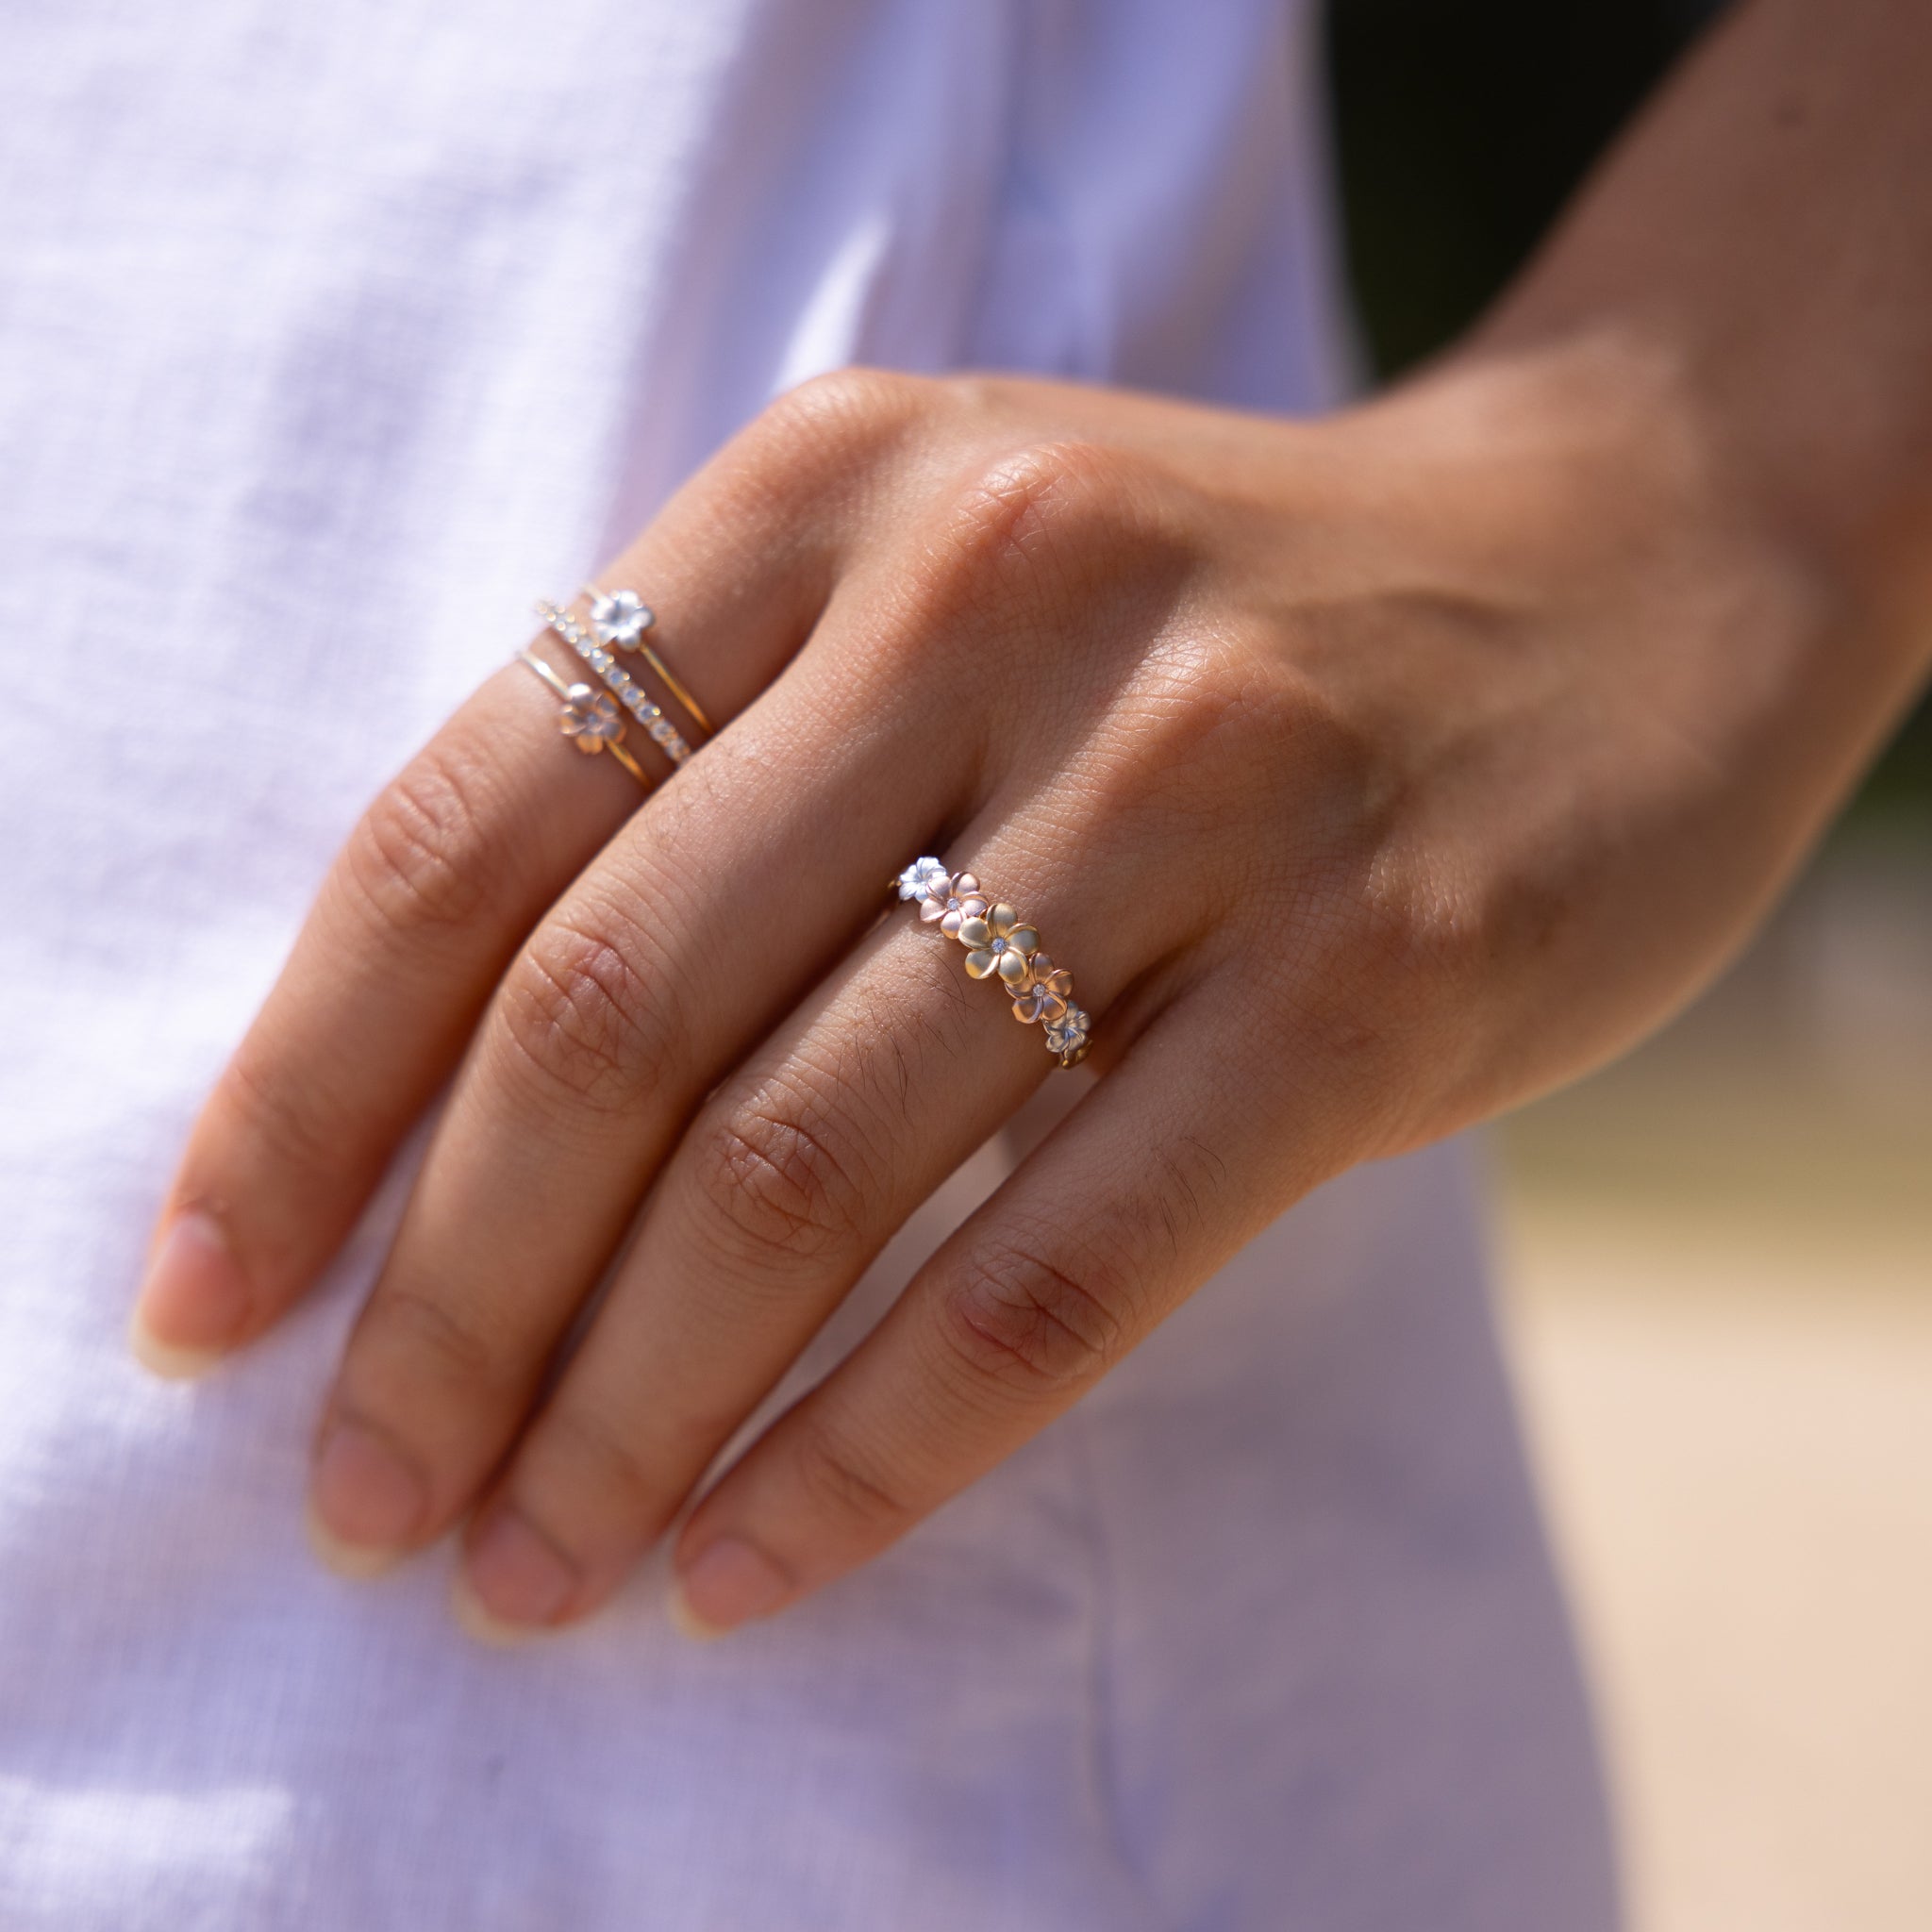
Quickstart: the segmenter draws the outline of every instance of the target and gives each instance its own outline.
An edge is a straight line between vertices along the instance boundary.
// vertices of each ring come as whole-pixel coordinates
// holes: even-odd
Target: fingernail
[[[340,1574],[356,1577],[373,1575],[401,1557],[427,1510],[427,1490],[420,1474],[387,1440],[367,1426],[344,1417],[329,1425],[316,1463],[308,1516],[310,1539],[324,1561]]]
[[[219,1224],[208,1213],[192,1208],[175,1219],[156,1251],[139,1294],[129,1330],[129,1345],[139,1360],[156,1374],[176,1380],[199,1374],[218,1361],[245,1326],[252,1307],[252,1291]]]
[[[683,1635],[701,1641],[721,1637],[746,1621],[776,1611],[794,1589],[790,1576],[771,1558],[745,1540],[726,1536],[708,1545],[679,1575],[666,1603],[669,1619]]]
[[[471,1634],[490,1642],[512,1641],[555,1624],[578,1586],[576,1568],[515,1508],[504,1505],[491,1513],[468,1547],[453,1597],[458,1619]]]

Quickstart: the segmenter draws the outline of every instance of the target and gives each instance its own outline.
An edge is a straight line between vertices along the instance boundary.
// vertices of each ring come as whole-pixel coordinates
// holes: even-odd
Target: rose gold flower
[[[970,873],[961,873],[947,882],[943,891],[939,890],[937,881],[921,905],[920,917],[924,922],[939,922],[941,931],[948,937],[958,937],[960,926],[967,918],[982,918],[989,909],[987,901],[979,895],[976,879]]]
[[[578,751],[591,755],[602,750],[607,742],[620,742],[625,729],[615,700],[608,691],[597,691],[591,685],[579,683],[571,686],[558,715],[560,732],[574,741]]]
[[[1025,1024],[1037,1021],[1049,1024],[1057,1024],[1066,1013],[1074,979],[1068,971],[1054,967],[1049,956],[1039,950],[1030,959],[1030,983],[1024,991],[1016,993],[1013,1003],[1014,1017]]]

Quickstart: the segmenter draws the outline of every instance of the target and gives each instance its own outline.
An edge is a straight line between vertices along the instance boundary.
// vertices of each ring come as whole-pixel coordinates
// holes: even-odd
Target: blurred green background
[[[1451,340],[1510,277],[1617,131],[1689,42],[1722,9],[1708,0],[1330,0],[1329,46],[1351,271],[1364,329],[1378,373],[1392,375]],[[1904,819],[1932,833],[1932,697],[1902,728],[1855,805],[1860,818]]]

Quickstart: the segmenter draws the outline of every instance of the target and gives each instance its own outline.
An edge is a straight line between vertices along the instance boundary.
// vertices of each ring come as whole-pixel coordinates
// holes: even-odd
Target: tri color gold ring
[[[1091,1016],[1074,1001],[1072,973],[1056,965],[1042,947],[1039,931],[1009,904],[989,899],[971,872],[952,873],[936,858],[923,857],[910,863],[891,883],[900,900],[918,903],[921,920],[967,948],[964,966],[971,978],[995,980],[1010,998],[1013,1017],[1022,1024],[1041,1024],[1047,1046],[1064,1069],[1077,1064],[1089,1052]]]

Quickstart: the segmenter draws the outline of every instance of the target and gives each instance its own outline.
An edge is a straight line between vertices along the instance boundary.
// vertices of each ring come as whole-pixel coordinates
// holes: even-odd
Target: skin
[[[206,1107],[167,1201],[134,1332],[146,1359],[186,1373],[247,1346],[311,1288],[431,1097],[453,1083],[406,1218],[325,1405],[312,1501],[317,1541],[341,1568],[368,1572],[460,1529],[460,1611],[484,1635],[561,1626],[593,1612],[678,1517],[702,1472],[913,1208],[1051,1075],[1053,1059],[932,926],[885,908],[884,881],[920,852],[971,871],[1036,923],[1095,1021],[1089,1090],[1002,1187],[942,1244],[858,1351],[758,1439],[675,1529],[675,1615],[701,1633],[776,1612],[873,1557],[1057,1416],[1246,1241],[1309,1189],[1358,1161],[1420,1146],[1581,1074],[1657,1025],[1732,953],[1816,836],[1925,672],[1932,523],[1932,13],[1908,4],[1744,7],[1675,78],[1518,289],[1454,354],[1369,406],[1305,424],[1023,378],[841,373],[784,396],[687,485],[603,579],[645,590],[664,649],[723,731],[675,780],[645,797],[613,760],[566,755],[540,684],[514,665],[483,685],[351,834],[276,987]],[[561,1365],[558,1351],[619,1249],[610,1288]]]

